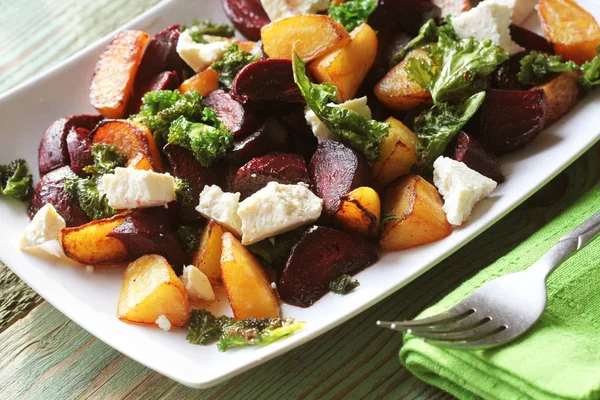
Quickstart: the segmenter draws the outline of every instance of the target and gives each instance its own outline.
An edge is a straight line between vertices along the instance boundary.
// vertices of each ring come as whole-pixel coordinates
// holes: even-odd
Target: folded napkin
[[[556,269],[548,280],[548,306],[542,317],[531,331],[510,344],[496,349],[479,351],[438,348],[410,335],[406,335],[400,354],[401,362],[417,377],[448,392],[461,399],[473,399],[482,397],[486,399],[600,399],[600,238],[597,237]],[[528,267],[557,242],[560,237],[600,210],[600,183],[573,205],[511,252],[463,284],[437,304],[423,312],[418,318],[434,315],[445,310],[458,303],[474,290],[493,278]]]

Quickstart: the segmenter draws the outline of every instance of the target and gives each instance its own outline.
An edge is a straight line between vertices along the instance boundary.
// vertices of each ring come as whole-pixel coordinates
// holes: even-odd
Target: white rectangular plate
[[[183,328],[169,332],[120,322],[116,317],[116,306],[122,278],[122,269],[97,269],[93,275],[58,258],[37,256],[18,250],[18,240],[28,221],[24,205],[5,199],[0,199],[0,259],[50,303],[83,328],[119,351],[162,374],[191,387],[205,388],[238,374],[304,343],[340,324],[391,294],[451,254],[501,218],[561,171],[596,142],[600,136],[600,89],[579,104],[568,116],[545,131],[526,149],[503,159],[503,167],[508,179],[489,198],[478,205],[470,221],[447,238],[433,244],[406,251],[386,254],[377,264],[358,274],[361,286],[347,296],[327,295],[310,308],[304,309],[283,305],[283,314],[306,322],[305,330],[284,340],[263,348],[247,348],[219,353],[214,345],[200,346],[188,344]],[[0,163],[6,163],[17,157],[25,157],[33,170],[37,170],[37,151],[40,138],[47,126],[56,119],[67,115],[95,112],[88,103],[88,90],[91,75],[98,56],[113,35],[112,34],[48,72],[0,96]],[[190,23],[192,18],[226,21],[218,0],[175,0],[162,3],[132,21],[121,29],[137,28],[154,33],[174,23]],[[593,0],[578,1],[599,17],[600,6]],[[228,302],[222,298],[220,304],[225,308]]]

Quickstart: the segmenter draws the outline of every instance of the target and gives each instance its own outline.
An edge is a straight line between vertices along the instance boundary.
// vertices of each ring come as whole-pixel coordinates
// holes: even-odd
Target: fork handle
[[[569,256],[581,248],[598,234],[600,233],[600,211],[599,211],[580,225],[569,232],[559,240],[559,242],[555,245],[536,262],[528,269],[533,271],[543,273],[546,277]]]

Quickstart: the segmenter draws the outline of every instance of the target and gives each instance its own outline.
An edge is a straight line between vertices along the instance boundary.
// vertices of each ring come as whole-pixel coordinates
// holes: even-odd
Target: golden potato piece
[[[381,210],[380,198],[376,191],[369,187],[359,187],[350,192],[348,195],[342,197],[339,211],[334,215],[334,219],[337,225],[347,230],[367,236],[376,236],[379,231],[379,226]]]
[[[85,265],[106,264],[117,263],[129,260],[129,252],[119,239],[107,237],[107,234],[115,228],[119,226],[130,216],[131,212],[126,212],[107,219],[96,220],[80,226],[63,228],[60,232],[58,239],[66,256]]]
[[[159,255],[152,254],[140,257],[129,265],[125,271],[117,308],[117,315],[120,320],[128,322],[149,325],[155,325],[158,318],[163,315],[167,318],[172,326],[182,327],[186,325],[190,315],[190,309],[187,292],[185,287],[165,258]]]
[[[184,93],[190,91],[197,91],[200,95],[204,96],[208,95],[214,91],[219,89],[218,79],[219,73],[211,68],[208,68],[203,71],[198,73],[184,81],[179,88],[179,92],[183,94]]]
[[[132,168],[140,170],[145,170],[154,171],[154,170],[148,158],[142,153],[138,153],[134,158],[128,160],[127,164],[126,165],[127,168]]]
[[[407,111],[422,104],[427,104],[431,103],[431,96],[429,92],[417,84],[409,80],[408,75],[404,68],[407,60],[411,58],[418,57],[429,60],[427,53],[421,49],[417,49],[410,52],[403,61],[390,70],[375,87],[374,91],[377,98],[387,107],[393,110],[400,111]]]
[[[389,134],[383,138],[382,143],[379,161],[372,165],[372,186],[378,190],[383,190],[387,184],[391,182],[397,178],[410,172],[411,168],[417,161],[417,153],[416,148],[418,143],[418,139],[414,133],[400,121],[390,116],[385,122],[390,124]]]
[[[142,124],[134,121],[126,120],[103,120],[90,134],[94,143],[105,143],[113,146],[117,146],[118,151],[124,153],[129,160],[134,159],[140,152],[146,157],[156,172],[163,173],[164,169],[159,149],[149,128]]]
[[[220,264],[221,260],[222,246],[221,237],[225,231],[222,226],[213,220],[210,220],[203,231],[200,242],[199,247],[193,255],[192,262],[199,270],[205,274],[213,285],[221,282],[221,268]]]
[[[272,58],[292,59],[292,48],[294,47],[299,57],[308,62],[330,51],[344,46],[349,43],[351,39],[349,34],[341,24],[326,15],[297,15],[273,22],[261,28],[261,38],[265,54]]]
[[[393,183],[388,187],[384,195],[382,208],[387,220],[382,222],[385,226],[380,239],[380,248],[385,251],[395,251],[409,248],[439,240],[451,234],[452,228],[448,222],[445,213],[442,208],[443,204],[439,194],[435,187],[418,175],[406,175]]]
[[[310,63],[308,67],[314,78],[320,83],[328,82],[334,84],[338,89],[338,102],[344,102],[355,98],[357,92],[368,72],[375,60],[378,40],[376,34],[370,26],[366,24],[362,24],[355,29],[350,33],[351,41],[343,48],[331,51]]]
[[[121,118],[125,116],[126,108],[133,91],[133,86],[136,74],[147,44],[150,39],[150,35],[144,32],[135,30],[127,30],[119,33],[107,46],[97,62],[91,84],[89,98],[91,105],[97,109],[99,113],[108,118]]]
[[[263,268],[251,253],[230,233],[226,232],[222,236],[221,272],[224,285],[236,320],[251,318],[280,318],[280,308],[278,298]]]
[[[578,75],[577,71],[576,72],[562,73],[543,84],[530,89],[533,90],[543,90],[546,95],[548,106],[548,111],[546,125],[547,126],[555,122],[572,109],[578,102],[580,94],[579,88],[577,83]]]

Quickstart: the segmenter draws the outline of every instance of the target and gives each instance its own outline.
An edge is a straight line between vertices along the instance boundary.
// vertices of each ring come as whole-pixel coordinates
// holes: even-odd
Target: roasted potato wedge
[[[334,84],[338,89],[338,102],[344,102],[355,98],[357,92],[368,72],[375,60],[378,40],[375,31],[367,24],[362,24],[355,29],[350,33],[351,41],[345,47],[331,51],[310,63],[308,67],[313,76],[319,83],[328,82]]]
[[[129,160],[134,159],[140,152],[146,157],[156,172],[164,173],[164,169],[160,153],[150,129],[138,122],[127,120],[106,120],[101,122],[91,134],[94,143],[105,143],[113,146],[117,146],[118,151],[124,153]]]
[[[334,216],[334,222],[340,227],[346,230],[368,236],[376,236],[379,231],[379,226],[381,211],[381,205],[378,193],[370,187],[360,187],[355,189],[345,196],[342,197],[339,211]]]
[[[207,96],[214,91],[219,89],[218,79],[219,73],[211,68],[208,68],[203,71],[198,73],[186,80],[179,86],[179,90],[182,94],[189,91],[198,91],[200,95]]]
[[[128,168],[132,168],[140,170],[145,170],[154,171],[154,170],[149,159],[142,153],[138,153],[136,156],[128,160],[126,166]]]
[[[125,271],[117,308],[117,315],[120,320],[133,323],[148,325],[155,325],[159,316],[164,315],[173,326],[181,327],[186,325],[190,315],[190,309],[187,290],[164,257],[153,254],[142,256],[130,264]]]
[[[326,15],[314,15],[297,15],[273,22],[261,28],[261,37],[265,54],[272,58],[292,59],[292,47],[306,63],[328,52],[342,47],[349,43],[351,39],[349,34],[341,24]]]
[[[421,49],[417,49],[410,52],[403,61],[390,70],[375,87],[374,91],[377,99],[387,107],[393,110],[400,111],[407,111],[416,107],[422,104],[427,104],[431,103],[431,97],[429,92],[417,84],[409,80],[408,75],[404,68],[407,60],[411,58],[418,57],[428,59],[427,53]]]
[[[91,105],[97,109],[99,113],[108,118],[124,118],[129,100],[133,93],[135,77],[147,44],[150,39],[150,35],[144,32],[136,30],[127,30],[119,33],[109,44],[101,55],[96,65],[91,84],[89,98]]]
[[[122,262],[129,260],[129,253],[125,245],[118,239],[106,236],[107,234],[117,227],[124,223],[131,214],[131,212],[126,212],[107,219],[96,220],[80,226],[63,228],[59,235],[59,241],[66,256],[76,261],[86,265],[107,264]]]
[[[220,260],[222,279],[236,320],[251,318],[280,318],[280,308],[278,298],[263,268],[249,250],[244,247],[231,233],[226,232],[222,236],[222,252]]]
[[[210,220],[204,229],[201,237],[199,247],[194,253],[192,259],[192,264],[196,266],[201,272],[205,274],[213,285],[221,282],[221,268],[220,264],[222,249],[222,245],[221,238],[225,231],[222,226],[213,220]]]
[[[543,84],[535,87],[531,90],[543,90],[546,96],[548,108],[545,127],[555,122],[572,109],[578,102],[580,95],[579,87],[577,83],[578,75],[577,71],[576,72],[562,73]]]
[[[376,189],[382,191],[386,185],[395,179],[410,172],[411,168],[417,161],[417,153],[416,148],[418,143],[418,139],[414,133],[400,121],[390,116],[385,122],[390,124],[389,134],[383,138],[382,143],[380,157],[379,161],[372,165],[372,186]]]
[[[388,187],[384,195],[382,208],[384,213],[388,215],[387,221],[382,221],[385,225],[380,240],[380,248],[385,251],[394,251],[401,250],[436,241],[450,235],[453,227],[447,221],[445,213],[442,208],[443,203],[438,192],[434,186],[418,175],[406,175],[393,183]]]

